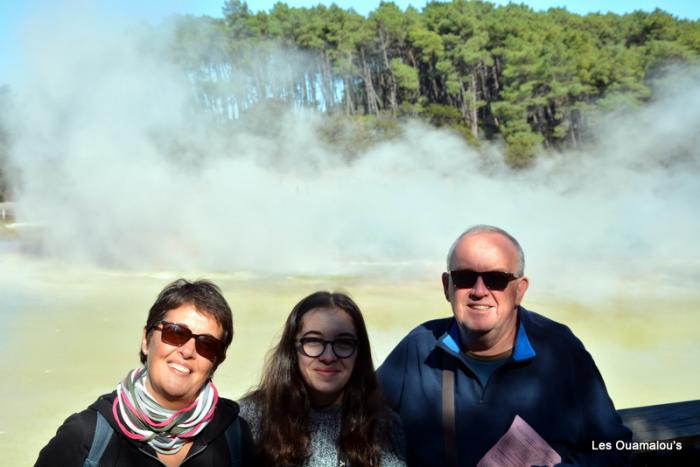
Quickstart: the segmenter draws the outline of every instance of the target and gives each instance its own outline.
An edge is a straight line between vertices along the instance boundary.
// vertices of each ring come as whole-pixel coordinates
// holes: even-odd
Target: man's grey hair
[[[451,271],[454,252],[459,242],[464,238],[468,236],[483,233],[498,233],[509,239],[516,248],[518,256],[518,267],[516,273],[517,277],[523,277],[525,266],[525,258],[523,250],[518,241],[511,235],[503,229],[489,225],[481,224],[473,226],[466,230],[454,241],[449,250],[447,257],[447,272]]]

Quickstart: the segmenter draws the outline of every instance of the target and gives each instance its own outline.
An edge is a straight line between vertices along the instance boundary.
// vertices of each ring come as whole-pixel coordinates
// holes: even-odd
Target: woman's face
[[[308,391],[312,405],[318,407],[327,406],[340,403],[343,391],[352,374],[357,354],[356,350],[348,358],[339,358],[333,351],[331,343],[326,346],[321,355],[315,358],[305,355],[297,343],[297,352],[300,372]],[[336,346],[336,350],[341,349],[341,356],[351,342],[357,338],[355,328],[352,319],[348,313],[338,308],[315,308],[304,314],[301,321],[301,330],[295,339],[311,338],[329,341],[341,341]],[[345,345],[344,350],[340,344]]]
[[[194,337],[182,345],[178,346],[165,343],[162,339],[162,331],[158,327],[151,334],[148,340],[145,331],[142,341],[142,350],[147,357],[146,365],[148,373],[147,388],[153,397],[164,407],[177,410],[190,404],[197,396],[203,385],[211,375],[214,367],[214,362],[197,354]],[[199,312],[192,304],[186,304],[167,312],[163,320],[185,326],[195,334],[207,334],[222,341],[224,334],[223,329],[213,317]]]

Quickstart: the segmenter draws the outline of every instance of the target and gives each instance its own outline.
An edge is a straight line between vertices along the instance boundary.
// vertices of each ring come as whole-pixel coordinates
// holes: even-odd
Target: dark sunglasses
[[[325,351],[327,345],[330,344],[333,352],[338,359],[343,359],[348,358],[353,355],[357,347],[357,340],[353,338],[341,338],[331,341],[316,337],[303,337],[298,340],[299,346],[299,350],[308,357],[317,358],[321,356]]]
[[[188,342],[190,339],[195,338],[195,347],[198,354],[207,359],[213,362],[220,358],[223,353],[223,343],[219,340],[209,335],[201,334],[194,334],[189,328],[184,325],[165,321],[160,321],[151,327],[151,329],[161,330],[161,338],[164,343],[176,346],[181,346]]]
[[[472,288],[476,284],[478,277],[481,277],[487,289],[498,291],[503,291],[508,285],[512,281],[519,278],[519,277],[511,273],[499,271],[488,271],[480,272],[468,269],[451,271],[450,274],[452,281],[456,288]]]

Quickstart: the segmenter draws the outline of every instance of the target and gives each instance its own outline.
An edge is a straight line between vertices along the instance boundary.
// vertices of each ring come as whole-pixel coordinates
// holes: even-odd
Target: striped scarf
[[[148,443],[158,452],[164,454],[173,454],[178,452],[185,442],[199,434],[213,418],[218,399],[218,392],[211,379],[206,383],[195,401],[187,407],[176,411],[164,408],[158,403],[146,389],[147,370],[144,366],[131,371],[116,387],[117,396],[113,404],[113,415],[123,434],[131,439]]]

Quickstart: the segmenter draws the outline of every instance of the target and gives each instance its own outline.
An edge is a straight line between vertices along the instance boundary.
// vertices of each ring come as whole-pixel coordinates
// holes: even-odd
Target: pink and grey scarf
[[[117,396],[113,405],[113,415],[123,434],[129,438],[147,443],[153,447],[157,452],[165,454],[173,454],[179,451],[185,442],[199,434],[213,418],[218,399],[218,392],[211,379],[204,385],[196,400],[186,407],[176,411],[164,408],[160,405],[146,389],[147,372],[145,367],[140,367],[128,373],[126,377],[117,385]]]

